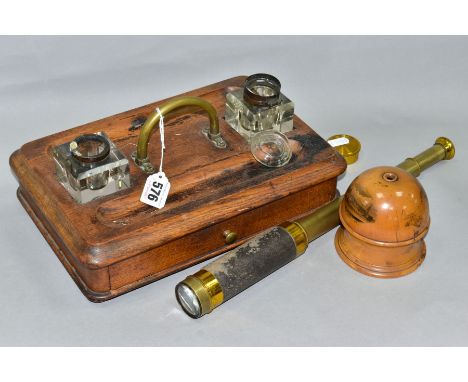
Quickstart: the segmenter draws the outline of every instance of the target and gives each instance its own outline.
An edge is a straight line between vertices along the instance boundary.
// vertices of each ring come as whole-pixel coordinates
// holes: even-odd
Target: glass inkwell
[[[95,134],[84,134],[67,143],[58,146],[53,149],[53,154],[56,167],[56,174],[59,181],[76,201],[81,204],[86,203],[94,199],[111,194],[130,187],[129,163],[126,157],[122,154],[105,133],[99,132]]]
[[[226,94],[226,102],[225,121],[251,144],[252,153],[259,162],[269,167],[279,167],[284,165],[291,159],[291,150],[287,137],[283,134],[293,130],[294,103],[281,92],[281,82],[275,77],[269,74],[260,73],[249,76],[246,80],[242,88],[231,91]]]

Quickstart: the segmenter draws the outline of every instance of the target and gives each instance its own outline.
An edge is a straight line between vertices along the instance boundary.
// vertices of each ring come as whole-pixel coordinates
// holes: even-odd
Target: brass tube
[[[196,97],[183,96],[183,97],[174,98],[163,105],[159,107],[160,113],[164,116],[176,109],[186,106],[195,106],[199,107],[207,112],[209,117],[210,125],[208,136],[209,140],[215,140],[219,135],[219,123],[217,113],[214,107],[208,102],[202,98]],[[136,158],[135,160],[138,165],[146,161],[148,157],[148,145],[150,137],[154,127],[159,123],[160,115],[157,111],[155,111],[149,115],[141,130],[138,140]]]
[[[339,225],[340,219],[339,221],[338,208],[343,197],[339,196],[333,201],[319,208],[309,215],[297,220],[296,223],[302,227],[306,233],[308,242],[312,241]]]
[[[413,175],[417,177],[423,171],[440,161],[445,159],[449,160],[453,158],[455,154],[455,148],[452,142],[448,138],[442,137],[438,137],[433,146],[424,151],[413,158],[408,158],[397,166],[398,167],[405,170]]]

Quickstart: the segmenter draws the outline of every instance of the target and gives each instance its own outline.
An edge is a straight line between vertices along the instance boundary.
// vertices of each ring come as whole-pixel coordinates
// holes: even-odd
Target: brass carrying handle
[[[154,172],[154,168],[149,161],[148,156],[148,145],[151,134],[155,126],[159,123],[160,115],[166,116],[167,114],[176,109],[186,106],[196,106],[205,110],[208,114],[210,125],[209,129],[204,129],[203,132],[206,137],[218,148],[225,148],[226,144],[219,131],[219,122],[216,110],[212,104],[201,98],[195,97],[183,96],[171,100],[159,107],[160,114],[156,110],[149,115],[144,124],[139,135],[136,154],[134,154],[135,163],[144,171],[150,173]]]

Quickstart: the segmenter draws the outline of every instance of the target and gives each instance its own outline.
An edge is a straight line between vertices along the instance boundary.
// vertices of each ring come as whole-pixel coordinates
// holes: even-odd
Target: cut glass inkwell
[[[79,203],[86,203],[99,197],[105,196],[130,187],[129,165],[127,159],[117,148],[104,132],[100,132],[95,134],[85,134],[81,135],[70,142],[60,145],[54,148],[53,152],[56,169],[56,174],[60,183],[64,186],[73,198]]]
[[[226,104],[225,119],[229,125],[233,128],[249,142],[255,134],[261,131],[270,130],[277,131],[283,133],[293,130],[294,103],[283,94],[281,92],[281,83],[277,78],[268,74],[260,73],[249,76],[245,81],[243,87],[226,93]]]

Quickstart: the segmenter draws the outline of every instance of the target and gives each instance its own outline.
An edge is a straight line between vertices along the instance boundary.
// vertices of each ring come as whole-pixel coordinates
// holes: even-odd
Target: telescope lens
[[[199,318],[201,315],[201,310],[199,301],[194,292],[186,284],[180,283],[176,289],[176,295],[178,300],[180,304],[187,314],[194,318]]]

